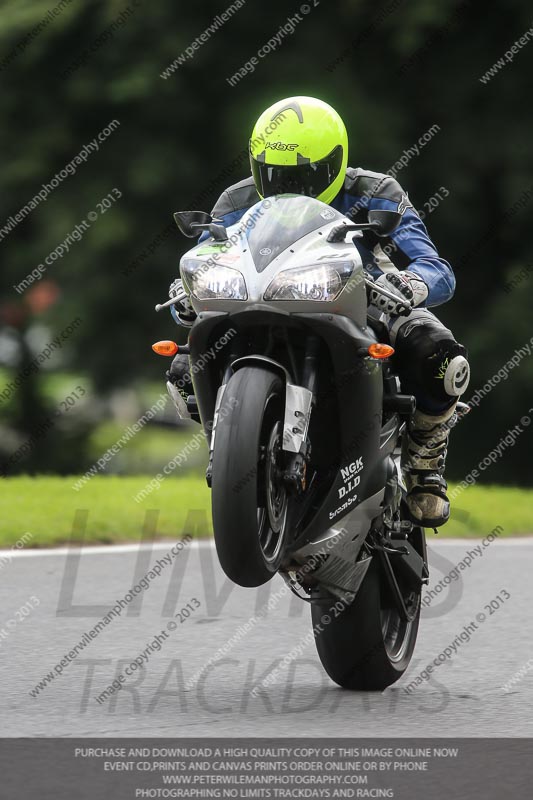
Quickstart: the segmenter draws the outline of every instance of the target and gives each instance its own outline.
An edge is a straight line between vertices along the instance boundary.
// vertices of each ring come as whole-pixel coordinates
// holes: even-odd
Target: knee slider
[[[449,396],[456,397],[462,396],[468,386],[470,378],[470,366],[464,355],[456,355],[450,360],[448,365],[444,374],[444,389]]]
[[[466,349],[452,338],[443,340],[439,344],[434,359],[436,368],[433,374],[435,381],[442,382],[442,387],[447,397],[456,398],[460,396],[464,393],[468,386],[470,378],[470,367],[468,362]]]

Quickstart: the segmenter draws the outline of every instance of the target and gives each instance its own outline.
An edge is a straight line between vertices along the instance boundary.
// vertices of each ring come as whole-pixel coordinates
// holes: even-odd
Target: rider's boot
[[[445,463],[450,429],[455,423],[455,414],[457,399],[449,408],[437,415],[428,414],[417,409],[408,425],[408,433],[404,441],[402,464],[408,492],[406,502],[413,521],[425,527],[439,527],[448,520],[450,513],[450,504],[446,494],[447,486],[444,476]]]

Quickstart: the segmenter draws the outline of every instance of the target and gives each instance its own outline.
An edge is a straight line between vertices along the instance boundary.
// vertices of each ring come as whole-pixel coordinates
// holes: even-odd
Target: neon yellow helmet
[[[261,115],[254,128],[250,141],[250,157],[252,173],[258,193],[262,198],[285,193],[304,194],[329,204],[343,187],[348,159],[348,138],[345,126],[339,114],[328,104],[318,99],[302,96],[281,100],[270,107]]]

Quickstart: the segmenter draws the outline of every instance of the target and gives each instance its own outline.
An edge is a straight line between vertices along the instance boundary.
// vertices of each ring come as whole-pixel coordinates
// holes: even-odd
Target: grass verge
[[[176,538],[188,532],[195,536],[212,536],[210,513],[210,494],[202,476],[191,474],[178,478],[171,477],[138,504],[133,498],[151,480],[151,476],[119,477],[96,476],[77,492],[71,488],[77,477],[17,477],[4,479],[0,485],[1,516],[0,521],[0,548],[14,545],[27,531],[32,535],[26,546],[49,546],[66,543],[72,538],[73,524],[77,509],[87,511],[84,541],[88,543],[108,543],[140,540],[147,518],[147,511],[156,510],[155,528],[158,538]],[[472,486],[461,493],[452,505],[452,519],[438,534],[447,537],[483,537],[498,526],[503,528],[499,537],[533,534],[533,490],[492,486]],[[74,538],[79,542],[82,536],[78,533]],[[428,539],[434,535],[428,530]]]

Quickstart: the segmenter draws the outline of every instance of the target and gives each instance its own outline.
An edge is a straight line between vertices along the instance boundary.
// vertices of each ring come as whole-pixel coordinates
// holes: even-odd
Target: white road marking
[[[122,554],[150,550],[154,552],[167,551],[180,540],[180,539],[163,542],[156,542],[152,544],[144,542],[114,545],[88,545],[84,547],[35,548],[23,550],[0,549],[0,558],[13,558],[44,557],[68,555],[81,555]],[[483,537],[466,539],[454,538],[431,539],[427,536],[426,541],[429,548],[452,547],[468,547],[480,544]],[[507,546],[533,546],[533,535],[520,537],[511,537],[492,541],[490,545],[498,547]],[[216,547],[213,539],[200,539],[191,541],[188,546],[195,549]]]
[[[84,547],[79,547],[35,548],[23,550],[0,549],[0,557],[14,558],[38,556],[43,557],[49,556],[76,555],[122,554],[149,550],[156,552],[167,551],[181,539],[177,539],[164,542],[159,541],[152,544],[144,542],[114,545],[88,545]],[[186,546],[196,549],[214,546],[214,540],[194,540]]]

